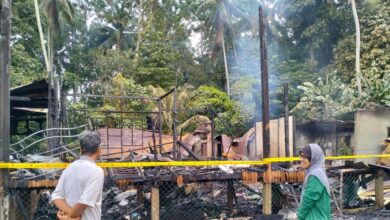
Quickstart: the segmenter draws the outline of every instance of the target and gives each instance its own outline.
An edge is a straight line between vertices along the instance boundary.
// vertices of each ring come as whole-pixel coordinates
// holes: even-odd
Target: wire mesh
[[[173,184],[168,184],[160,185],[161,219],[221,219],[239,217],[249,217],[261,214],[261,196],[250,191],[243,186],[240,181],[214,181],[216,182],[195,183],[191,183],[180,186]]]
[[[56,219],[57,208],[50,201],[50,196],[53,189],[36,189],[32,190],[28,189],[13,189],[10,191],[11,197],[11,206],[16,207],[13,209],[14,213],[10,213],[10,216],[15,216],[15,219],[22,219],[27,220],[31,219],[38,220],[47,220]]]

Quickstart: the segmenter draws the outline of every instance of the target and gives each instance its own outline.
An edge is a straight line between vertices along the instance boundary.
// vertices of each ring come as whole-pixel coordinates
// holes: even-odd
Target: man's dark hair
[[[95,153],[98,149],[101,142],[101,139],[99,133],[94,131],[90,131],[86,130],[81,133],[79,137],[79,140],[82,153]]]

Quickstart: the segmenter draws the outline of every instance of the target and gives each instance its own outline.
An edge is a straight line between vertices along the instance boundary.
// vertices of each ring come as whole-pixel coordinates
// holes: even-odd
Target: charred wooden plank
[[[25,180],[27,181],[19,180],[10,180],[10,182],[9,187],[14,189],[21,188],[38,189],[42,188],[47,189],[55,188],[58,182],[58,179],[44,179],[42,180]]]

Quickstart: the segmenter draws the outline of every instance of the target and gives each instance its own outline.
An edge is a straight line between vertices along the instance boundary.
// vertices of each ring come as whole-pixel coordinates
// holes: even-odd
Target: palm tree
[[[48,97],[49,101],[48,112],[48,121],[49,127],[53,127],[55,128],[59,127],[58,121],[59,115],[59,109],[57,97],[59,90],[58,76],[54,72],[54,67],[53,65],[55,49],[58,48],[61,43],[61,37],[63,37],[63,30],[66,25],[73,24],[73,15],[74,13],[72,5],[69,0],[43,0],[42,4],[48,22],[46,43],[45,41],[40,14],[38,0],[34,0],[34,5],[40,39],[49,81],[49,86]],[[49,144],[50,147],[55,148],[58,140],[50,139]],[[47,135],[52,136],[57,136],[56,132],[52,131]],[[55,94],[51,94],[53,90]],[[53,105],[50,101],[54,101]],[[64,109],[62,105],[60,109]],[[61,100],[65,100],[62,97]],[[57,47],[55,45],[56,42]]]
[[[177,113],[177,118],[181,121],[185,120],[188,115],[185,111],[186,107],[190,100],[190,91],[194,88],[190,85],[185,83],[185,85],[178,87],[177,100],[176,102],[178,114]],[[163,127],[169,130],[172,128],[173,122],[173,114],[172,114],[174,103],[174,99],[173,94],[164,98],[162,102],[162,107],[164,110],[162,113]],[[211,121],[208,117],[200,115],[195,115],[185,121],[176,127],[178,131],[184,129],[190,125],[197,124],[197,125],[207,123]],[[166,92],[162,88],[158,87],[149,86],[149,91],[150,89],[152,97],[158,97],[164,95]],[[158,111],[157,105],[153,111]],[[157,121],[155,119],[155,124]]]
[[[55,48],[55,43],[59,41],[64,35],[63,34],[66,25],[73,25],[74,21],[73,17],[74,13],[73,8],[69,0],[44,0],[43,5],[45,9],[45,14],[47,18],[48,22],[47,33],[47,54],[49,62],[49,66],[52,73],[53,69],[53,64]]]
[[[102,6],[98,6],[99,18],[104,22],[94,23],[91,29],[91,36],[92,34],[91,43],[91,47],[101,47],[107,49],[111,49],[115,48],[120,51],[123,51],[128,49],[134,45],[134,41],[135,35],[132,31],[132,23],[135,23],[133,14],[136,7],[136,1],[114,1],[110,3],[106,3]],[[142,5],[142,0],[140,4]]]
[[[225,73],[226,83],[226,88],[229,99],[230,97],[230,91],[229,74],[227,58],[227,49],[226,47],[228,38],[231,42],[235,57],[237,60],[237,54],[235,46],[235,42],[236,38],[234,31],[232,19],[233,17],[237,18],[241,20],[245,19],[244,13],[242,11],[235,1],[225,0],[208,0],[199,6],[198,10],[198,14],[201,12],[211,12],[209,17],[208,15],[203,26],[205,32],[210,34],[206,39],[212,40],[213,47],[212,52],[212,56],[214,59],[221,48],[224,62]],[[236,23],[240,23],[240,21]]]
[[[38,1],[39,0],[34,0],[35,15],[36,15],[38,29],[40,38],[41,46],[44,58],[46,68],[48,76],[49,74],[50,76],[50,67],[48,58],[46,49],[44,37],[42,28],[42,24],[40,16]]]
[[[356,39],[355,58],[355,67],[357,84],[359,96],[360,98],[362,95],[362,91],[361,76],[360,71],[361,73],[360,64],[360,43],[361,45],[360,38],[360,27],[359,20],[357,12],[355,0],[350,0],[351,5],[353,13],[354,20],[355,26]]]
[[[173,121],[172,112],[174,105],[174,99],[173,94],[166,97],[162,100],[162,107],[164,110],[162,113],[163,127],[167,128],[168,129],[172,127]],[[193,87],[187,84],[178,88],[177,101],[176,103],[178,112],[179,112],[178,117],[183,117],[184,113],[179,110],[183,110],[188,102],[189,102],[189,92],[192,88]],[[165,94],[166,92],[161,87],[157,87],[149,86],[149,90],[151,91],[151,95],[154,97],[159,97]],[[155,107],[155,111],[158,111],[158,107]]]
[[[37,21],[37,25],[38,29],[43,53],[47,72],[50,79],[53,70],[54,48],[54,41],[59,38],[62,33],[63,28],[65,24],[73,24],[73,17],[74,13],[73,8],[71,4],[68,0],[43,0],[42,4],[45,9],[45,14],[47,18],[48,22],[47,33],[47,46],[45,46],[45,40],[42,25],[42,21],[40,16],[39,5],[38,0],[34,0],[35,13]]]

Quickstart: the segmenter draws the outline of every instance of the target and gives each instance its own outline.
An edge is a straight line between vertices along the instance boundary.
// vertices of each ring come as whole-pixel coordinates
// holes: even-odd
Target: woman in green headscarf
[[[304,147],[300,154],[301,167],[305,169],[305,177],[302,190],[301,197],[300,205],[298,211],[298,220],[326,220],[331,219],[330,191],[330,187],[328,179],[326,175],[324,166],[325,162],[324,155],[322,149],[316,144],[309,144],[308,146]]]

